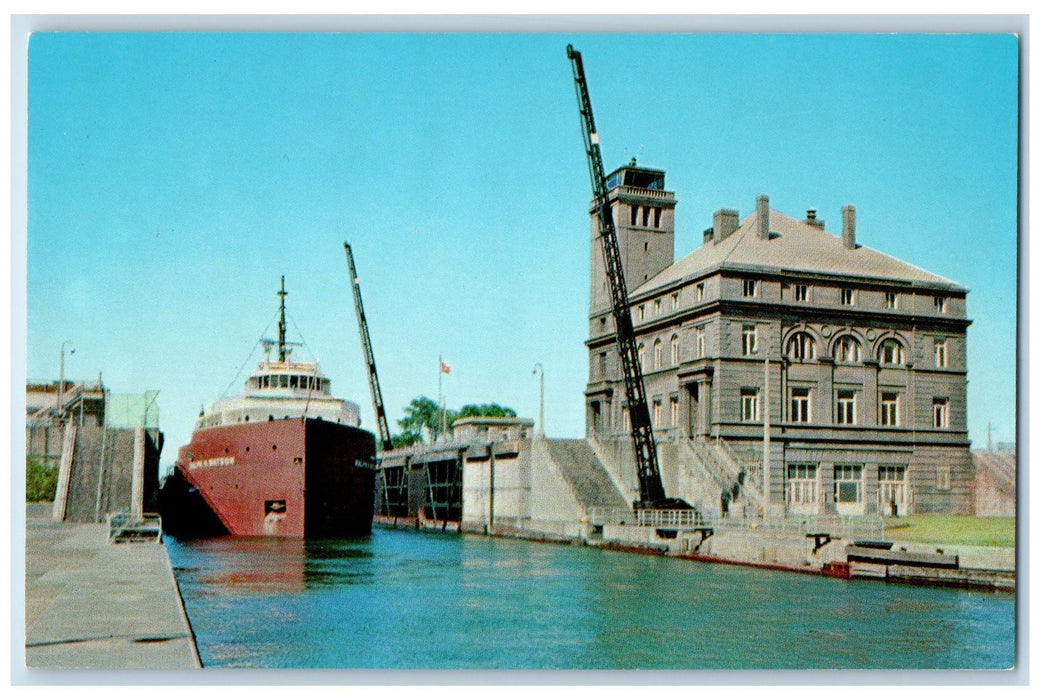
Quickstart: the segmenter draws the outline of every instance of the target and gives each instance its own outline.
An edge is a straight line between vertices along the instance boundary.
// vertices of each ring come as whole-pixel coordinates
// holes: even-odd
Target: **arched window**
[[[679,340],[678,335],[673,335],[670,340],[671,360],[671,365],[678,365],[680,360],[679,357]]]
[[[641,370],[645,369],[645,346],[642,344],[640,344],[637,351],[638,359]]]
[[[842,363],[855,363],[859,362],[861,358],[859,342],[852,335],[846,335],[840,337],[836,342],[834,348],[834,353],[835,361]]]
[[[798,332],[793,335],[788,342],[787,351],[788,358],[795,361],[806,361],[815,359],[815,345],[812,336],[805,332]]]
[[[662,367],[662,345],[660,339],[656,339],[653,346],[654,364],[654,368],[658,369]]]
[[[881,365],[890,366],[899,366],[904,364],[904,355],[903,346],[895,339],[890,338],[883,341],[880,347],[878,360]]]

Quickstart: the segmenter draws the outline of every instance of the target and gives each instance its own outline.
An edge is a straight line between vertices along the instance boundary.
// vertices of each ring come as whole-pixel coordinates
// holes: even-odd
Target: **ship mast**
[[[284,285],[284,274],[281,277],[281,288],[277,295],[280,297],[280,307],[278,345],[278,358],[280,362],[285,362],[287,357],[286,342],[285,298],[287,294]]]

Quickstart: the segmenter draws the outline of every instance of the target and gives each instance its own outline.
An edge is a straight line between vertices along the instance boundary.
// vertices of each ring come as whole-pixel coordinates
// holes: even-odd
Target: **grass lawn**
[[[925,515],[897,518],[885,518],[885,539],[926,543],[1010,547],[1015,547],[1015,519],[1007,517],[988,517]]]

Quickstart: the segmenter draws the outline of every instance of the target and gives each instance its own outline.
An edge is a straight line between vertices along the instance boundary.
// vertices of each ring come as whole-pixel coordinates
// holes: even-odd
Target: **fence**
[[[105,423],[108,428],[133,428],[140,427],[156,429],[159,427],[159,409],[156,401],[159,391],[147,391],[141,394],[106,394]]]
[[[884,522],[879,515],[848,516],[832,515],[815,515],[805,516],[708,518],[701,516],[694,510],[630,510],[593,507],[588,511],[588,521],[594,525],[625,525],[651,527],[711,527],[718,532],[735,531],[745,531],[780,535],[803,536],[813,533],[823,533],[849,540],[864,539],[884,539]]]

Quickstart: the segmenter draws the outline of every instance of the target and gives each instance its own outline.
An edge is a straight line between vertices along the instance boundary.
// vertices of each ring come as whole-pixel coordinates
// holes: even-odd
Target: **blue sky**
[[[582,51],[607,170],[634,158],[667,171],[667,187],[677,194],[676,256],[693,251],[718,207],[748,213],[761,192],[777,210],[796,217],[814,207],[836,232],[843,203],[857,206],[857,241],[969,287],[969,431],[974,443],[1014,439],[1017,254],[1018,43],[1012,35],[540,34],[37,34],[29,43],[29,87],[26,377],[56,379],[62,340],[73,340],[77,353],[65,359],[67,377],[104,379],[119,394],[158,389],[167,465],[187,439],[200,406],[239,386],[260,355],[249,355],[260,335],[273,335],[279,277],[286,275],[291,336],[303,338],[340,393],[361,405],[364,425],[374,425],[342,246],[352,243],[391,425],[413,396],[438,396],[437,356],[453,365],[443,387],[448,406],[496,401],[533,418],[538,412],[537,361],[545,367],[545,417],[550,437],[583,435],[590,192],[566,44]]]

